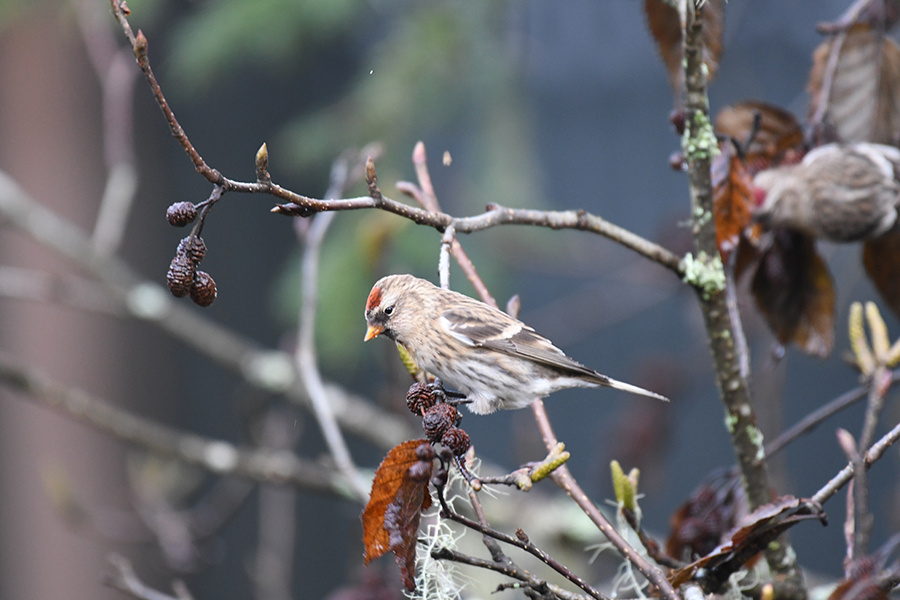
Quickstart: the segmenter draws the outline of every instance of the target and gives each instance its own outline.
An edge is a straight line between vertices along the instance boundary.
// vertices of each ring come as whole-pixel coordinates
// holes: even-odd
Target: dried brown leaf
[[[726,536],[726,541],[706,555],[670,575],[669,579],[674,588],[692,580],[696,581],[706,593],[715,593],[728,581],[729,577],[765,548],[771,542],[796,523],[814,518],[826,523],[825,513],[820,505],[814,501],[786,496],[760,507],[742,519],[742,523]]]
[[[369,502],[362,515],[365,552],[364,559],[366,564],[390,550],[394,553],[406,588],[411,591],[415,588],[415,550],[421,511],[431,506],[431,497],[427,489],[431,473],[431,459],[423,460],[420,456],[434,456],[428,441],[420,439],[405,442],[391,449],[376,471]],[[428,447],[430,454],[418,449],[422,446]]]
[[[713,188],[713,212],[716,226],[717,246],[722,256],[723,263],[728,264],[731,255],[737,248],[744,230],[752,223],[754,204],[753,182],[744,162],[737,154],[731,143],[725,142],[722,146],[722,150],[713,160],[711,169]]]
[[[797,162],[805,151],[805,141],[802,126],[793,114],[774,105],[757,101],[743,101],[723,108],[717,114],[715,120],[715,129],[718,134],[729,136],[742,146],[747,167],[752,176],[761,170],[782,164]],[[758,127],[755,126],[755,119],[759,119]]]
[[[896,228],[887,234],[879,238],[865,242],[863,246],[863,262],[870,278],[883,298],[895,315],[900,316],[900,229]]]
[[[676,105],[680,106],[683,84],[682,53],[683,55],[682,30],[678,11],[670,5],[660,0],[645,0],[645,13],[649,29],[657,44],[658,49],[665,65],[676,100]],[[722,49],[722,43],[724,28],[724,0],[710,0],[704,3],[702,12],[703,30],[704,62],[707,66],[710,80],[714,78],[717,71]]]
[[[866,23],[854,25],[824,41],[814,52],[808,87],[810,98],[809,115],[814,128],[818,130],[833,128],[838,141],[847,142],[866,141],[894,145],[900,136],[900,47]]]
[[[834,338],[834,288],[826,264],[816,251],[814,238],[804,234],[783,228],[772,230],[773,240],[771,245],[761,253],[752,284],[752,290],[758,307],[780,344],[795,343],[800,349],[809,354],[821,357],[827,356],[833,348]]]

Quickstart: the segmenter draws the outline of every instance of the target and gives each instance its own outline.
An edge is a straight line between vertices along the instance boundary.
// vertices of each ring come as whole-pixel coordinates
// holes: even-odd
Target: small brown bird
[[[867,143],[851,144],[829,144],[818,147],[807,154],[800,163],[761,171],[754,178],[759,208],[754,219],[769,228],[779,226],[791,228],[818,237],[838,242],[849,242],[876,238],[891,229],[897,220],[897,206],[900,199],[900,189],[895,172],[900,166],[900,151],[896,147]]]
[[[419,366],[465,395],[470,410],[477,414],[489,414],[498,409],[517,409],[527,406],[535,399],[563,389],[578,387],[610,387],[667,401],[665,397],[642,388],[615,380],[585,366],[569,357],[530,327],[499,310],[462,294],[440,288],[425,280],[402,274],[384,277],[375,284],[368,297],[365,312],[368,327],[364,341],[383,335],[403,346]]]

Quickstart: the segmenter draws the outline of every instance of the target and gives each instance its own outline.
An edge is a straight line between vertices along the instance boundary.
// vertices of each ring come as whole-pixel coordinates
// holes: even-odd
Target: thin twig
[[[866,397],[866,387],[858,386],[831,400],[814,411],[808,414],[795,424],[782,432],[775,438],[766,444],[765,449],[767,457],[771,457],[781,451],[789,444],[800,436],[813,430],[824,421],[845,408],[861,400]],[[892,372],[893,382],[900,380],[900,371]]]
[[[237,475],[267,482],[292,484],[308,490],[346,496],[349,492],[332,471],[314,462],[305,460],[290,452],[264,450],[240,447],[224,441],[212,439],[164,426],[117,407],[81,390],[64,386],[52,380],[36,369],[17,366],[5,356],[0,353],[0,385],[44,406],[51,408],[124,440],[164,455],[172,455],[189,464],[194,464],[221,475]]]
[[[658,588],[662,596],[668,600],[680,600],[678,594],[672,587],[661,570],[653,566],[624,539],[582,489],[566,465],[561,465],[550,476],[575,502],[608,540],[644,577]],[[538,399],[531,406],[545,445],[549,452],[559,444],[548,417],[542,400]]]
[[[493,538],[483,534],[482,539],[483,543],[491,555],[493,560],[498,564],[509,565],[513,564],[510,558],[505,554],[497,541]],[[477,493],[471,486],[467,486],[469,500],[477,519],[479,523],[486,527],[489,526],[485,515],[484,510]]]
[[[521,529],[517,530],[517,536],[513,537],[459,514],[452,510],[443,498],[443,489],[439,487],[437,491],[442,510],[442,515],[447,518],[497,540],[514,546],[531,554],[594,598],[598,600],[609,600],[609,599],[552,557],[529,541]]]
[[[443,289],[449,289],[450,265],[450,256],[452,247],[456,242],[455,227],[451,225],[446,228],[443,235],[440,248],[438,265],[440,285]]]
[[[247,193],[266,193],[286,202],[275,207],[272,212],[288,215],[306,217],[318,212],[369,209],[381,209],[442,232],[452,224],[458,233],[472,233],[497,226],[513,224],[588,231],[604,236],[656,262],[679,276],[683,274],[680,258],[657,244],[582,210],[560,211],[544,211],[506,208],[496,204],[490,205],[485,213],[471,217],[455,218],[447,214],[416,208],[394,200],[380,193],[361,197],[337,200],[321,200],[300,195],[271,182],[239,182],[226,177],[203,160],[178,122],[155,77],[149,63],[146,37],[140,32],[135,35],[117,0],[110,0],[115,15],[133,48],[139,66],[150,86],[152,93],[167,121],[173,136],[189,156],[197,171],[213,184],[223,186],[226,190]]]
[[[363,499],[368,498],[368,487],[353,460],[335,416],[317,364],[315,345],[315,322],[319,295],[318,272],[322,244],[335,213],[325,213],[315,218],[305,236],[305,245],[301,269],[302,291],[296,359],[300,380],[310,399],[311,405],[328,448],[338,468],[358,496]],[[332,169],[332,176],[327,197],[340,197],[348,184],[350,167],[348,157],[338,159]]]
[[[427,163],[427,155],[424,143],[420,140],[414,147],[412,158],[420,188],[421,194],[414,195],[425,208],[433,212],[442,212],[434,189]],[[459,265],[483,301],[496,307],[496,301],[490,293],[458,239],[454,239],[451,250]],[[398,184],[398,189],[404,189]]]
[[[867,555],[868,544],[873,524],[873,516],[869,510],[867,474],[862,455],[869,447],[874,437],[879,417],[883,409],[885,397],[892,381],[892,374],[886,367],[879,365],[871,375],[869,382],[869,391],[863,426],[858,443],[854,448],[850,460],[854,467],[853,500],[854,517],[853,522],[853,540],[851,558],[856,561]]]
[[[10,266],[0,266],[0,297],[37,302],[45,302],[69,307],[84,311],[116,316],[123,316],[128,314],[127,307],[117,298],[111,298],[104,289],[92,280],[72,274],[56,274],[34,269]]]
[[[95,1],[78,0],[75,4],[83,40],[102,91],[103,139],[105,161],[108,170],[106,182],[94,228],[92,240],[97,250],[107,254],[115,252],[119,246],[125,233],[125,227],[138,187],[138,180],[133,141],[133,96],[137,74],[132,65],[131,53],[119,47],[105,22],[106,14]]]
[[[852,464],[848,464],[824,486],[812,496],[811,500],[823,504],[852,479],[853,475],[853,468]],[[897,424],[894,428],[872,445],[866,453],[864,461],[866,468],[870,467],[881,458],[885,451],[900,439],[900,424]]]
[[[583,600],[589,597],[584,595],[574,593],[543,581],[537,579],[527,571],[511,563],[507,564],[474,557],[449,548],[440,548],[432,551],[432,557],[439,560],[449,560],[458,563],[490,570],[525,583],[529,587],[540,590],[544,589],[562,600]],[[515,584],[501,584],[501,589],[508,589],[512,587],[520,590],[522,586]]]

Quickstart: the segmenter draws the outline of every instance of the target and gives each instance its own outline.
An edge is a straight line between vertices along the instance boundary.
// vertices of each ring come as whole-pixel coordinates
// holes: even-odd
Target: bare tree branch
[[[0,354],[0,385],[44,406],[51,408],[124,440],[164,455],[173,455],[190,464],[195,464],[220,475],[238,475],[266,482],[291,484],[306,490],[330,493],[359,500],[360,497],[347,488],[334,472],[314,462],[305,460],[290,452],[248,448],[167,427],[114,406],[81,390],[66,387],[52,380],[36,369],[15,366],[6,356]]]
[[[767,457],[773,456],[798,437],[813,430],[828,418],[847,407],[867,397],[866,388],[862,386],[858,386],[829,401],[805,416],[792,426],[780,433],[777,437],[766,444],[765,449]],[[894,382],[900,380],[900,372],[896,371],[891,374]]]
[[[149,322],[203,354],[241,374],[250,385],[274,393],[282,393],[301,406],[309,406],[309,398],[300,383],[292,356],[285,352],[268,349],[214,322],[198,311],[177,302],[163,286],[144,279],[118,258],[97,251],[90,239],[81,229],[31,198],[18,184],[4,173],[0,171],[0,222],[9,223],[93,274],[107,287],[110,300],[124,307],[130,316]],[[329,383],[326,387],[334,414],[345,429],[383,448],[393,447],[399,440],[415,437],[408,422],[378,409],[370,402],[352,395],[338,386]]]
[[[848,464],[824,486],[813,495],[811,499],[822,504],[830,498],[853,478],[853,464]],[[883,456],[884,452],[900,439],[900,423],[889,432],[873,444],[865,454],[864,461],[865,467],[869,468]]]
[[[609,600],[606,596],[595,589],[583,579],[570,571],[567,567],[556,560],[531,542],[522,530],[518,529],[515,537],[505,534],[479,522],[470,519],[454,511],[445,501],[443,491],[443,486],[438,486],[437,494],[442,510],[442,516],[499,541],[517,547],[531,554],[584,591],[590,596],[599,600]]]
[[[553,471],[551,477],[574,501],[616,549],[649,581],[658,588],[662,597],[668,600],[679,600],[678,594],[669,583],[661,569],[652,565],[624,539],[582,489],[566,465],[564,464]],[[531,406],[545,445],[550,452],[559,442],[549,421],[543,402],[538,399]]]
[[[546,227],[553,229],[574,229],[592,232],[606,237],[654,261],[681,277],[683,270],[680,258],[658,245],[586,211],[544,211],[506,208],[494,203],[489,204],[485,213],[473,217],[455,218],[447,214],[416,208],[391,199],[379,193],[364,197],[336,200],[320,200],[300,195],[273,183],[268,179],[251,183],[232,180],[207,164],[194,147],[178,122],[154,75],[148,59],[148,42],[142,32],[134,33],[118,0],[110,0],[114,14],[132,46],[138,65],[149,84],[154,97],[169,125],[172,134],[188,155],[198,172],[214,185],[221,186],[227,191],[269,194],[286,202],[273,208],[273,212],[287,215],[306,217],[319,212],[346,210],[380,209],[408,219],[418,224],[430,226],[441,232],[452,226],[458,233],[471,233],[502,225],[513,224]]]
[[[737,344],[739,324],[729,309],[725,275],[717,244],[715,220],[713,216],[713,190],[711,178],[711,159],[719,147],[710,123],[706,68],[703,62],[703,7],[686,2],[687,17],[684,22],[684,62],[686,129],[682,148],[687,162],[692,214],[694,218],[693,234],[704,286],[696,286],[715,367],[717,385],[726,411],[726,421],[751,510],[769,502],[770,490],[765,452],[744,368],[746,357],[742,357]],[[784,537],[778,543],[770,545],[766,552],[768,565],[779,581],[779,597],[798,599],[807,597],[794,553]]]
[[[115,252],[119,247],[138,187],[138,179],[133,142],[133,96],[137,74],[131,66],[129,53],[118,46],[106,24],[106,15],[98,3],[85,0],[76,0],[75,5],[82,36],[102,91],[103,138],[104,152],[108,171],[106,183],[95,224],[92,241],[98,252],[109,254]]]
[[[589,596],[573,593],[559,587],[537,579],[530,573],[514,564],[482,559],[470,556],[449,548],[440,548],[432,552],[432,557],[436,559],[447,560],[493,571],[520,581],[526,585],[512,584],[504,584],[497,590],[506,589],[521,589],[527,587],[538,590],[544,589],[561,600],[586,600]]]
[[[336,213],[326,213],[315,217],[305,236],[305,246],[301,269],[302,291],[296,358],[297,367],[322,433],[331,454],[343,475],[361,498],[368,498],[368,485],[355,465],[337,422],[317,364],[315,345],[315,322],[319,293],[318,277],[321,249],[326,233]],[[351,181],[350,169],[359,162],[356,156],[345,156],[338,159],[333,166],[330,186],[326,197],[340,197]]]

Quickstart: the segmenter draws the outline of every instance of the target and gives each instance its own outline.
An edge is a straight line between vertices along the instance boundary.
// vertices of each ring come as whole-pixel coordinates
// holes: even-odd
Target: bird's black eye
[[[394,306],[386,306],[383,311],[385,316],[389,316],[388,317],[392,315],[394,311]]]

